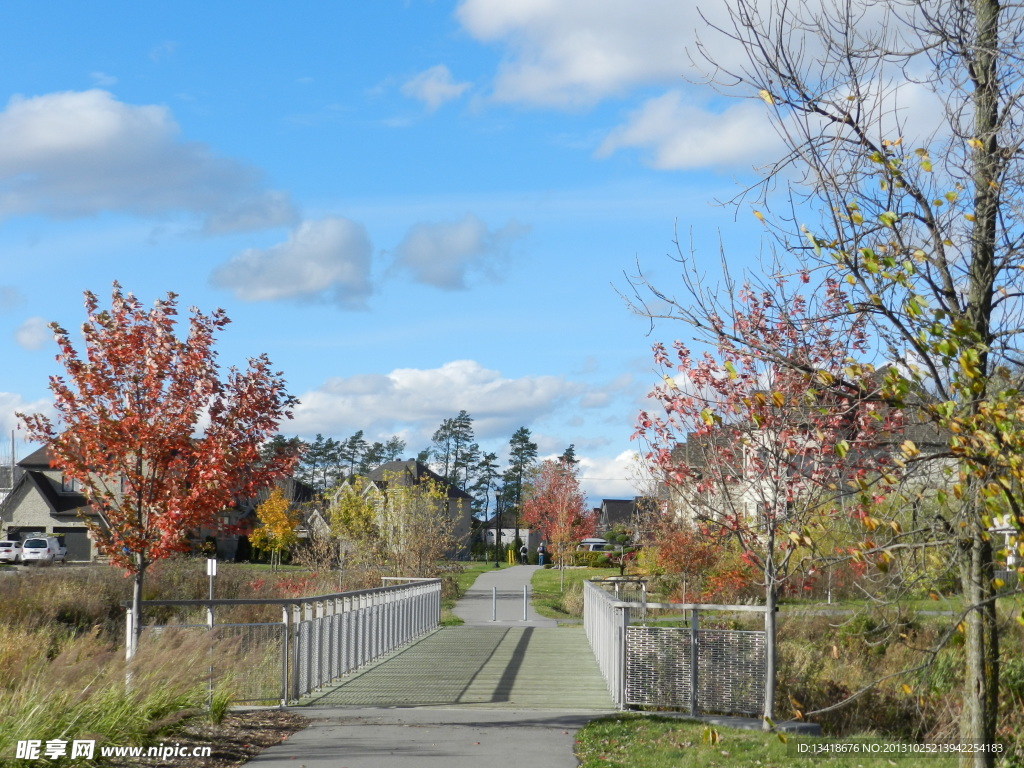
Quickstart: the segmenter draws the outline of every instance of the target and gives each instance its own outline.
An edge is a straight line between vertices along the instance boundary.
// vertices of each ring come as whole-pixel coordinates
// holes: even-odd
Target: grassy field
[[[901,748],[894,742],[848,738],[828,741],[788,735],[785,743],[775,734],[710,726],[700,723],[656,716],[620,715],[592,721],[577,734],[576,753],[582,768],[735,768],[754,766],[765,768],[812,768],[834,760],[836,765],[848,768],[872,768],[897,765],[901,768],[946,768],[957,764],[955,757],[929,755],[918,757],[871,755],[846,756],[833,758],[826,755],[801,756],[798,752],[802,743],[807,750],[821,745],[864,741],[874,745],[877,750]]]
[[[585,580],[607,576],[616,572],[610,569],[576,568],[567,568],[562,572],[555,568],[549,569],[544,568],[534,573],[531,583],[533,605],[539,614],[547,618],[562,619],[578,619],[582,617],[582,585]]]

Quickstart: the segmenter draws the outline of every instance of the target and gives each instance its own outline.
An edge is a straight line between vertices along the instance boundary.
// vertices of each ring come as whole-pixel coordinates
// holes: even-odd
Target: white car
[[[63,537],[57,536],[43,536],[28,538],[22,542],[21,555],[21,562],[26,565],[31,563],[48,564],[56,562],[65,563],[67,555],[67,549],[63,541]]]
[[[2,540],[0,543],[0,562],[18,563],[21,558],[22,545],[20,541],[8,540]]]

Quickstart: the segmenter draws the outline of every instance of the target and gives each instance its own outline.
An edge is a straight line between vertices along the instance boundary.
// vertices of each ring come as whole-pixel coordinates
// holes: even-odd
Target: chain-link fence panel
[[[284,640],[285,628],[281,622],[265,624],[217,624],[209,631],[212,635],[213,672],[215,684],[224,684],[231,693],[233,701],[249,703],[278,703],[286,697],[283,674],[286,648]]]

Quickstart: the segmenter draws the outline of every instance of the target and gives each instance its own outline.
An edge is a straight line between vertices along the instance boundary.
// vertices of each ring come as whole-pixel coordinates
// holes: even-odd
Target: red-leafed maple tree
[[[287,393],[281,373],[274,372],[266,355],[248,360],[248,368],[220,371],[214,347],[215,335],[230,322],[222,309],[206,315],[192,308],[187,337],[176,337],[177,296],[171,293],[148,309],[114,282],[110,309],[101,308],[95,294],[85,292],[86,321],[81,330],[83,345],[79,353],[69,333],[57,324],[52,325],[66,375],[49,379],[58,418],[19,414],[31,438],[46,444],[53,464],[78,483],[99,520],[84,518],[100,551],[133,577],[134,634],[128,638],[130,654],[137,648],[141,627],[141,594],[146,569],[155,561],[187,548],[186,531],[215,524],[217,514],[271,485],[295,463],[295,452],[286,450],[261,456],[260,446],[272,437],[297,401]]]
[[[856,515],[862,492],[892,475],[891,456],[900,413],[880,408],[872,395],[877,387],[866,377],[858,383],[849,374],[855,360],[870,353],[862,319],[827,322],[810,318],[843,318],[846,299],[836,282],[826,282],[812,313],[802,295],[791,295],[785,307],[778,306],[770,294],[740,290],[729,333],[720,335],[716,350],[695,358],[684,344],[676,342],[672,353],[661,344],[654,347],[655,360],[662,370],[663,381],[649,396],[660,404],[660,413],[641,412],[637,434],[651,446],[648,458],[675,491],[679,515],[693,525],[737,540],[745,560],[759,572],[766,606],[767,680],[764,710],[765,723],[771,723],[775,693],[775,610],[778,593],[793,572],[799,557],[813,551],[818,530],[831,525],[840,508]]]
[[[572,551],[574,543],[593,534],[595,522],[579,484],[577,466],[571,462],[544,460],[532,485],[531,493],[523,505],[523,519],[527,524],[540,530],[550,546],[553,560],[563,568],[567,554]]]

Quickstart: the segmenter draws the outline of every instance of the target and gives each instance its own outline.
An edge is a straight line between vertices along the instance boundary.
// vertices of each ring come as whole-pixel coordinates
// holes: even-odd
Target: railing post
[[[301,633],[301,606],[294,604],[291,607],[291,622],[293,629],[294,639],[292,650],[292,672],[291,677],[292,693],[291,700],[298,700],[300,696],[300,675],[301,653],[302,638]]]
[[[630,621],[630,609],[626,607],[618,607],[614,609],[619,618],[616,629],[617,641],[617,654],[616,665],[618,680],[616,688],[617,694],[617,699],[616,703],[619,709],[626,709],[628,697],[627,692],[627,656],[628,652],[627,643],[627,632]]]
[[[492,586],[492,617],[491,621],[496,621],[496,587]]]
[[[525,623],[528,619],[528,586],[524,584],[523,589],[523,620]]]
[[[282,608],[282,667],[281,708],[286,707],[288,698],[289,664],[290,637],[289,626],[288,606],[284,605]]]
[[[698,631],[699,627],[699,611],[694,607],[691,611],[690,630],[690,697],[689,708],[691,717],[696,717],[698,710],[699,659]]]

